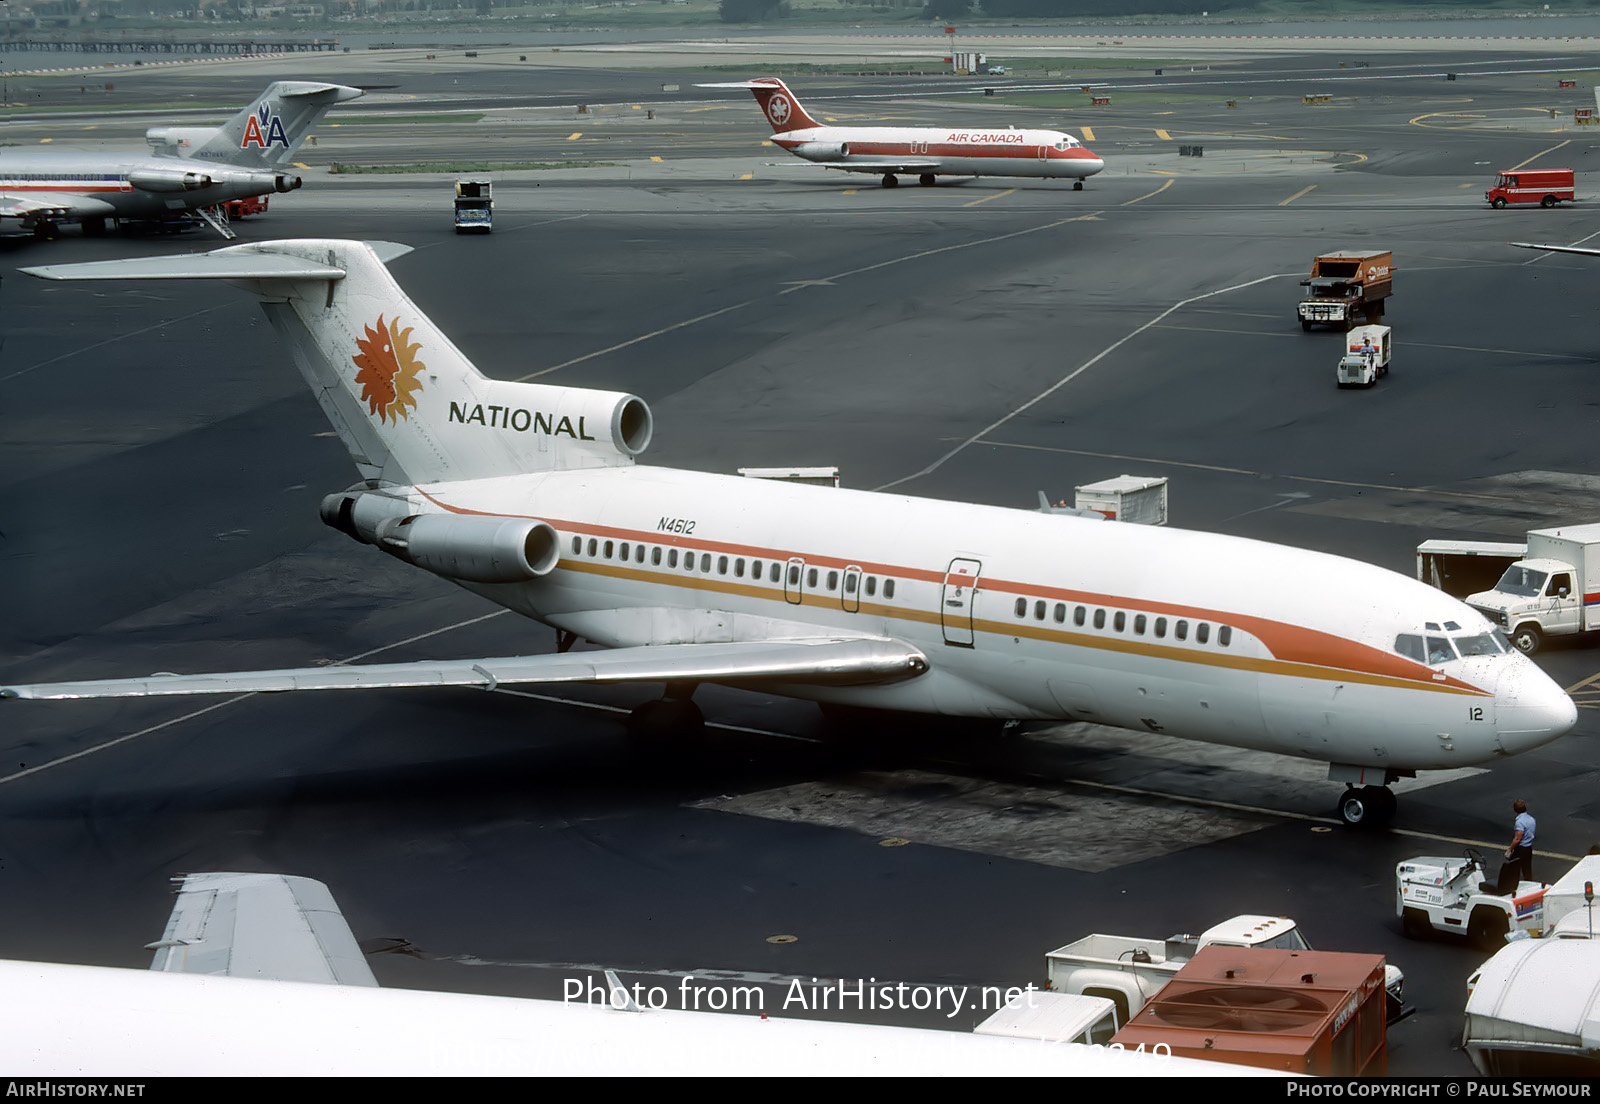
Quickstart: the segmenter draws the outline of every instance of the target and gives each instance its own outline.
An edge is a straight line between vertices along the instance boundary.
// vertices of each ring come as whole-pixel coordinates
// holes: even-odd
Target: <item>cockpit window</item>
[[[1461,656],[1493,655],[1500,654],[1502,650],[1498,643],[1491,634],[1486,633],[1481,635],[1459,636],[1454,638],[1454,643]]]
[[[1395,640],[1394,649],[1399,654],[1420,663],[1426,663],[1426,655],[1423,644],[1423,638],[1416,634],[1401,634]]]
[[[1429,636],[1426,641],[1427,645],[1427,664],[1432,665],[1448,662],[1457,657],[1448,638],[1442,637]]]
[[[1538,597],[1548,573],[1517,565],[1513,565],[1506,570],[1495,589],[1521,597]]]

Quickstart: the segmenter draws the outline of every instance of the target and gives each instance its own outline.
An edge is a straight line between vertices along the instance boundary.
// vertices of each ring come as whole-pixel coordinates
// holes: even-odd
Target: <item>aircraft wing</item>
[[[492,690],[501,685],[521,684],[698,681],[729,683],[760,681],[844,685],[889,682],[926,672],[929,663],[921,651],[904,643],[882,638],[819,638],[722,643],[654,645],[595,651],[488,658],[319,667],[190,675],[159,674],[148,677],[20,685],[0,688],[0,698],[62,699],[377,688],[469,686]]]
[[[147,946],[156,951],[151,971],[377,987],[376,980],[327,886],[316,880],[294,876],[224,872],[191,874],[174,880],[179,894],[162,939]]]
[[[1515,242],[1510,244],[1515,247],[1545,251],[1566,253],[1590,256],[1600,256],[1600,249],[1574,246],[1566,246]]]
[[[911,158],[891,161],[886,160],[874,161],[859,160],[841,161],[819,161],[811,163],[824,167],[850,171],[874,173],[913,173],[939,169],[943,163],[936,159],[929,158],[925,159]]]
[[[67,193],[38,192],[23,194],[0,192],[0,218],[25,218],[41,214],[57,217],[106,217],[115,215],[116,209],[110,203],[89,197]]]

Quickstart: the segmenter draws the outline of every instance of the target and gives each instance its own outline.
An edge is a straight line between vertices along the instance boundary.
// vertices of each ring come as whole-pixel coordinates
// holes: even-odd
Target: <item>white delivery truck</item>
[[[1176,935],[1164,940],[1093,934],[1047,953],[1047,975],[1049,991],[1108,998],[1116,1005],[1118,1027],[1124,1026],[1203,946],[1262,947],[1295,951],[1311,949],[1292,918],[1242,914],[1206,930],[1201,936]],[[1403,973],[1390,964],[1386,968],[1388,1019],[1392,1023],[1406,1013],[1402,1003]]]
[[[456,233],[475,232],[491,233],[493,208],[491,181],[481,180],[458,180],[455,184],[454,217]]]
[[[1345,341],[1345,350],[1338,363],[1336,378],[1339,387],[1370,386],[1387,373],[1392,352],[1392,336],[1390,327],[1378,325],[1363,325],[1350,330]]]
[[[1515,646],[1525,654],[1536,652],[1545,636],[1571,634],[1600,628],[1600,522],[1581,525],[1529,531],[1525,555],[1510,565],[1492,589],[1468,595],[1466,602],[1507,633]]]

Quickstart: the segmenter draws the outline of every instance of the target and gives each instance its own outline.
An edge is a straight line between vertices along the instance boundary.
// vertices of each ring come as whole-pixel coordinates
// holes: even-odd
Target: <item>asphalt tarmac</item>
[[[1580,242],[1597,232],[1588,169],[1596,141],[1570,115],[1593,95],[1557,86],[1565,60],[1482,51],[1389,56],[1360,82],[1335,57],[1282,55],[1184,74],[1152,92],[1145,73],[1111,73],[1111,106],[1028,106],[1032,87],[949,95],[952,79],[794,79],[801,99],[839,119],[1068,126],[1108,161],[1081,193],[1059,183],[990,179],[895,189],[780,158],[743,93],[689,91],[693,74],[631,71],[609,97],[603,73],[537,69],[489,81],[458,67],[400,78],[365,58],[325,59],[315,77],[395,86],[332,114],[303,152],[308,185],[240,226],[241,240],[328,236],[396,240],[415,247],[392,271],[488,375],[635,391],[657,417],[650,463],[728,472],[742,466],[838,464],[846,485],[1020,507],[1118,473],[1170,476],[1173,524],[1325,549],[1410,573],[1416,544],[1429,536],[1514,540],[1529,527],[1594,520],[1595,262],[1511,249],[1507,241]],[[384,985],[553,997],[598,967],[644,982],[682,976],[771,983],[770,1013],[792,977],[1015,985],[1043,981],[1045,951],[1094,931],[1160,937],[1247,912],[1295,916],[1318,948],[1382,953],[1405,970],[1416,1014],[1389,1032],[1390,1074],[1469,1074],[1458,1040],[1466,977],[1485,955],[1461,943],[1406,941],[1393,914],[1393,865],[1408,856],[1504,846],[1516,796],[1537,815],[1547,877],[1600,838],[1593,709],[1563,740],[1503,764],[1403,786],[1396,825],[1376,834],[1338,830],[1319,765],[1089,727],[1038,728],[1003,741],[912,718],[860,752],[823,748],[813,707],[755,694],[704,690],[714,746],[680,756],[640,757],[622,736],[621,712],[651,695],[639,689],[576,688],[550,693],[447,691],[5,705],[0,728],[0,955],[142,968],[171,904],[163,880],[189,870],[274,870],[327,881]],[[549,651],[554,634],[325,529],[315,505],[356,475],[253,303],[224,286],[44,284],[17,266],[213,248],[202,236],[87,239],[69,231],[56,241],[0,240],[0,671],[10,681]],[[1293,310],[1313,254],[1335,248],[1394,250],[1394,370],[1371,391],[1336,389],[1337,334],[1300,332]],[[449,176],[333,176],[326,164],[483,158],[604,162],[599,167],[498,175],[494,234],[464,239],[451,231]],[[264,84],[265,62],[245,71],[122,72],[114,83],[142,101],[244,102]],[[1574,166],[1581,202],[1552,210],[1489,210],[1481,194],[1499,168]],[[1600,675],[1600,657],[1587,640],[1551,643],[1538,660],[1568,687]],[[888,1010],[844,1017],[965,1028],[981,1017]],[[453,94],[482,121],[417,120]],[[99,143],[70,116],[51,124],[67,144]],[[51,127],[18,120],[5,140],[33,143]],[[334,124],[390,111],[405,122]],[[38,98],[89,95],[56,83]]]

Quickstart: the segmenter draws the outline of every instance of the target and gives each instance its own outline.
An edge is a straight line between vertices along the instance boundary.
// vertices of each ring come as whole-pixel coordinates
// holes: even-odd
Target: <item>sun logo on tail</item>
[[[381,313],[375,326],[365,326],[365,339],[357,338],[359,353],[351,357],[359,369],[354,380],[362,386],[361,399],[367,403],[371,414],[386,422],[392,417],[396,423],[416,407],[415,396],[423,387],[420,375],[426,365],[415,357],[421,344],[409,342],[413,327],[401,330],[397,318],[386,323]]]

